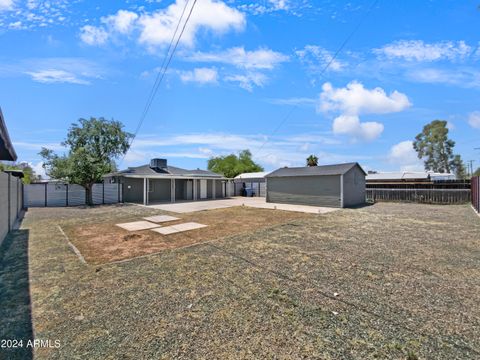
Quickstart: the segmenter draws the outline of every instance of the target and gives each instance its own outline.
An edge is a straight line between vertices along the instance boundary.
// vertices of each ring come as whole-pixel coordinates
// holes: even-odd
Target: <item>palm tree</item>
[[[309,156],[306,160],[307,162],[307,166],[318,166],[318,157],[312,154],[312,155]]]

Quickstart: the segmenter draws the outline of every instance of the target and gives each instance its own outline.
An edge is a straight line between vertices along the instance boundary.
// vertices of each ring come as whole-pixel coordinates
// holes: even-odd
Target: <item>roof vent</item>
[[[151,159],[150,164],[150,168],[155,169],[166,169],[167,167],[167,160],[165,159],[153,158],[155,159]]]

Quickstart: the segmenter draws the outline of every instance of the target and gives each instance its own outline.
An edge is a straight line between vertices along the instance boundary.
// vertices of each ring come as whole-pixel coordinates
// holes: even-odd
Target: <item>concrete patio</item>
[[[233,207],[238,206],[244,206],[256,208],[275,209],[279,210],[309,213],[323,214],[338,210],[337,208],[321,207],[273,203],[267,203],[264,197],[233,197],[224,199],[212,200],[180,202],[172,203],[163,203],[147,205],[146,207],[156,209],[177,213],[185,213],[208,210]]]

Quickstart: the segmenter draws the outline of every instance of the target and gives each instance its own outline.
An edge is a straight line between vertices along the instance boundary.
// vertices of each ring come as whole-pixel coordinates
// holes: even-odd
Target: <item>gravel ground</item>
[[[467,206],[444,206],[381,203],[372,206],[297,219],[246,233],[224,237],[215,241],[113,264],[83,265],[68,246],[56,225],[85,224],[93,219],[112,220],[160,213],[146,208],[131,206],[102,207],[90,209],[31,209],[23,224],[29,241],[16,241],[6,249],[0,249],[0,260],[28,251],[33,328],[37,339],[61,340],[61,347],[35,349],[37,359],[256,359],[260,358],[293,359],[309,358],[332,359],[480,359],[480,218]],[[14,329],[24,323],[13,319],[0,324]],[[6,285],[11,294],[16,288],[12,280]],[[2,266],[0,276],[3,281],[7,267]],[[26,276],[23,268],[17,271],[19,277]]]

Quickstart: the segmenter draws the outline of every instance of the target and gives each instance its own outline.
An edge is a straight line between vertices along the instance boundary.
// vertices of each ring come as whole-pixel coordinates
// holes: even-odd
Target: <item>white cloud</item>
[[[477,69],[465,67],[454,69],[453,70],[432,68],[425,68],[408,71],[405,76],[413,81],[424,83],[439,84],[446,84],[459,86],[465,88],[476,88],[480,87],[480,73]]]
[[[49,149],[56,150],[63,150],[65,149],[61,144],[57,143],[40,143],[25,141],[12,141],[13,145],[17,148],[28,150],[40,151],[42,147],[45,147]]]
[[[229,75],[224,76],[224,81],[236,83],[242,88],[248,91],[253,91],[253,87],[263,87],[268,81],[268,77],[264,72],[273,70],[282,63],[288,61],[289,57],[283,54],[267,48],[260,48],[256,50],[248,51],[241,47],[235,47],[223,51],[206,53],[207,52],[196,52],[186,57],[185,60],[194,62],[215,63],[225,64],[242,71],[240,74],[233,70]]]
[[[89,45],[102,45],[106,43],[109,37],[109,35],[106,30],[102,28],[89,25],[86,25],[81,28],[80,33],[80,39],[85,43]]]
[[[29,0],[25,1],[19,0],[0,0],[0,28],[16,30],[42,28],[50,27],[67,23],[70,19],[71,12],[70,7],[74,1],[66,0]]]
[[[380,136],[384,129],[383,124],[376,122],[364,122],[362,123],[357,115],[340,115],[334,119],[333,126],[333,132],[336,134],[343,134],[352,136],[354,139],[358,139],[367,141],[371,141],[375,139]]]
[[[205,84],[212,83],[214,84],[218,82],[218,73],[216,69],[212,68],[196,68],[192,71],[185,71],[180,73],[180,77],[183,82],[195,82],[201,84]]]
[[[421,161],[418,157],[416,152],[413,147],[413,141],[407,140],[398,143],[392,146],[389,152],[387,159],[388,162],[397,166],[400,170],[407,171],[419,170],[423,170],[423,165]]]
[[[314,98],[300,97],[295,97],[291,98],[279,98],[267,99],[268,102],[274,104],[279,105],[300,106],[316,106],[318,102],[318,100]]]
[[[388,95],[382,88],[377,87],[370,90],[365,88],[361,83],[352,80],[346,87],[336,89],[329,83],[325,83],[322,87],[322,92],[320,95],[319,110],[324,111],[333,111],[337,110],[350,115],[369,114],[382,114],[402,111],[411,106],[411,103],[406,95],[395,90]]]
[[[383,114],[397,112],[404,110],[411,105],[406,95],[394,90],[389,96],[382,88],[366,89],[361,83],[353,81],[349,83],[346,87],[336,89],[329,83],[323,84],[317,109],[324,112],[328,112],[332,111],[341,113],[333,120],[333,130],[335,134],[343,134],[351,136],[355,139],[362,140],[371,141],[380,136],[384,129],[383,123],[375,122],[360,122],[359,114]]]
[[[333,54],[327,50],[319,46],[315,45],[306,45],[303,49],[295,51],[295,53],[300,60],[307,68],[310,72],[314,73],[319,73],[323,71],[329,63],[328,70],[333,71],[338,71],[342,70],[345,66],[345,64],[337,59],[333,59]]]
[[[36,58],[34,59],[27,59],[17,64],[8,67],[2,72],[2,64],[0,64],[0,76],[24,75],[27,74],[35,81],[43,83],[69,83],[85,85],[89,85],[92,79],[100,79],[106,71],[97,64],[82,58]]]
[[[181,41],[184,45],[193,46],[196,34],[203,29],[211,31],[216,34],[224,33],[230,30],[241,30],[245,27],[246,21],[244,14],[221,1],[215,0],[201,0],[194,9]],[[163,45],[169,42],[183,10],[185,4],[185,0],[175,0],[177,1],[164,9],[155,12],[151,14],[142,14],[138,21],[141,28],[140,42],[152,46]],[[186,11],[188,13],[190,8],[189,6]]]
[[[455,60],[462,59],[471,53],[472,48],[463,41],[459,41],[455,42],[451,41],[446,41],[434,43],[425,43],[421,40],[400,40],[384,46],[378,49],[374,49],[374,53],[381,56],[384,56],[389,59],[395,59],[397,58],[409,61],[429,62],[441,60]]]
[[[36,176],[40,175],[42,179],[46,179],[47,177],[45,170],[43,167],[43,162],[39,162],[35,164],[30,162],[28,164],[32,169],[34,172]]]
[[[325,144],[339,144],[334,138],[327,138],[321,133],[314,133],[291,135],[283,135],[268,136],[261,134],[194,133],[177,135],[168,134],[143,136],[139,135],[133,143],[132,154],[132,162],[140,163],[145,162],[154,154],[167,154],[171,157],[185,157],[206,159],[213,156],[236,153],[244,149],[251,149],[254,159],[269,168],[283,166],[304,166],[306,157],[311,153],[316,153],[321,159],[322,163],[344,162],[364,159],[359,155],[341,155],[324,152],[323,148]]]
[[[227,76],[225,78],[226,81],[237,83],[242,89],[249,91],[253,91],[254,86],[263,87],[268,80],[267,76],[265,74],[257,72],[248,72],[244,74],[239,74]]]
[[[145,45],[149,50],[154,51],[158,47],[162,47],[169,44],[174,33],[185,6],[186,0],[178,0],[164,8],[156,11],[138,13],[126,10],[120,10],[115,14],[100,18],[103,25],[97,26],[87,25],[81,28],[80,36],[83,41],[90,45],[102,45],[112,36],[129,34],[136,30],[136,40],[141,44]],[[246,22],[245,15],[237,9],[230,7],[220,0],[203,0],[198,2],[192,13],[181,39],[181,45],[192,47],[198,34],[203,31],[207,31],[217,35],[233,30],[239,31],[244,29]],[[193,2],[187,5],[177,36],[178,36],[189,13]]]
[[[14,5],[14,4],[13,0],[0,0],[0,11],[12,10]]]
[[[111,28],[111,29],[116,31],[121,34],[126,34],[130,33],[133,29],[135,22],[138,18],[138,14],[130,11],[124,10],[119,10],[115,15],[111,15],[101,18],[102,22]]]
[[[37,71],[27,72],[26,73],[31,76],[34,81],[42,83],[70,83],[77,84],[86,85],[90,84],[89,81],[79,78],[73,73],[62,70],[48,69],[42,70]]]
[[[238,68],[250,70],[254,69],[257,70],[272,70],[280,64],[289,60],[288,56],[267,48],[260,48],[256,50],[247,51],[242,47],[234,47],[224,51],[207,53],[203,52],[197,52],[187,57],[186,60],[198,62],[220,63],[232,65]]]
[[[475,111],[471,113],[470,113],[468,118],[468,122],[471,127],[478,129],[480,129],[480,111]]]

